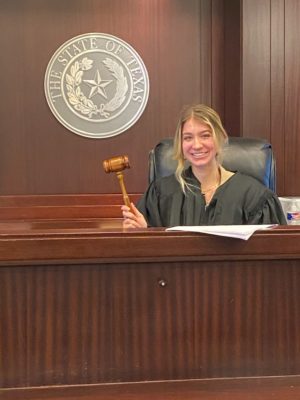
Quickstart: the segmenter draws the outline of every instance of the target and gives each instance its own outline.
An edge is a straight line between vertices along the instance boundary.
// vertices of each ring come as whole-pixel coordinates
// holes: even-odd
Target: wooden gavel
[[[125,156],[117,156],[103,161],[103,167],[106,173],[108,173],[115,172],[118,178],[123,196],[124,204],[130,208],[131,208],[130,200],[125,188],[123,172],[126,168],[130,168],[128,157],[129,156],[123,155]]]

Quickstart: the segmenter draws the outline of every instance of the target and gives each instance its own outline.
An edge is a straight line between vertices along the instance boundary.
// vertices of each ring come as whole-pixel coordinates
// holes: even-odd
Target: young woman
[[[123,227],[127,228],[144,227],[166,227],[182,225],[211,225],[256,224],[287,224],[279,201],[276,195],[256,179],[238,172],[225,170],[221,165],[222,157],[222,149],[228,138],[219,116],[214,110],[207,106],[199,104],[187,107],[181,112],[174,139],[174,157],[178,163],[175,174],[159,179],[151,184],[136,207],[132,203],[132,211],[126,206],[121,206],[124,219]],[[186,160],[190,166],[185,168]]]

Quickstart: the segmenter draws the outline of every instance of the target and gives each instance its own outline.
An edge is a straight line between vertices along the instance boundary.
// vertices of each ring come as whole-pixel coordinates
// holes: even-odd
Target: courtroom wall
[[[298,39],[300,35],[300,0],[243,0],[242,11],[242,78],[241,93],[242,126],[243,136],[257,137],[261,136],[267,138],[272,143],[276,157],[277,169],[277,193],[288,195],[300,195],[300,160],[299,156],[300,144],[300,115],[299,111],[300,53]]]
[[[120,154],[128,154],[131,166],[125,176],[128,192],[141,194],[147,186],[147,170],[148,152],[161,138],[173,135],[179,110],[185,103],[202,102],[211,105],[220,113],[229,134],[235,136],[265,137],[273,144],[277,165],[277,190],[280,195],[299,195],[300,162],[298,157],[300,116],[298,112],[300,71],[300,53],[298,49],[300,6],[298,0],[112,0],[68,1],[15,0],[0,2],[1,97],[0,120],[0,195],[99,193],[119,193],[119,186],[115,177],[104,174],[101,160]],[[58,47],[72,37],[89,32],[97,32],[111,34],[129,43],[143,59],[149,73],[150,93],[146,109],[138,121],[125,132],[111,138],[93,139],[80,136],[66,129],[51,113],[44,96],[44,78],[47,64]]]
[[[0,195],[91,193],[115,193],[120,191],[116,177],[104,174],[101,160],[120,154],[128,154],[132,168],[126,174],[127,191],[139,193],[147,187],[147,172],[148,152],[161,138],[173,135],[179,110],[185,104],[193,102],[203,102],[214,106],[221,114],[233,135],[239,135],[239,115],[234,111],[239,102],[239,5],[239,1],[207,0],[74,0],[70,1],[52,0],[15,0],[0,2],[1,97],[0,118]],[[48,107],[44,93],[44,78],[47,65],[53,54],[63,43],[75,36],[89,32],[97,32],[111,34],[130,44],[142,58],[149,73],[150,93],[147,107],[139,120],[125,132],[111,138],[93,139],[80,136],[70,131],[57,121]],[[230,58],[225,57],[225,50],[231,54]]]

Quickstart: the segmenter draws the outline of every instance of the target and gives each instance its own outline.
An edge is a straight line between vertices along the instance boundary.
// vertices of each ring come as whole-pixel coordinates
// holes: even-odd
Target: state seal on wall
[[[93,138],[106,138],[120,134],[132,126],[141,116],[146,106],[149,95],[149,80],[147,70],[139,54],[126,42],[112,35],[99,33],[88,33],[70,39],[57,49],[50,60],[46,70],[44,82],[45,95],[51,111],[61,124],[71,131],[82,136]]]

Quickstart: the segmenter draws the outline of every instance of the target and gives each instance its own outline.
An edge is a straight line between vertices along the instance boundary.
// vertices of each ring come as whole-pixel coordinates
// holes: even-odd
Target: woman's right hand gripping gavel
[[[135,206],[132,202],[131,204],[131,208],[125,205],[121,206],[121,208],[123,216],[123,228],[147,228],[147,223],[144,217]]]

